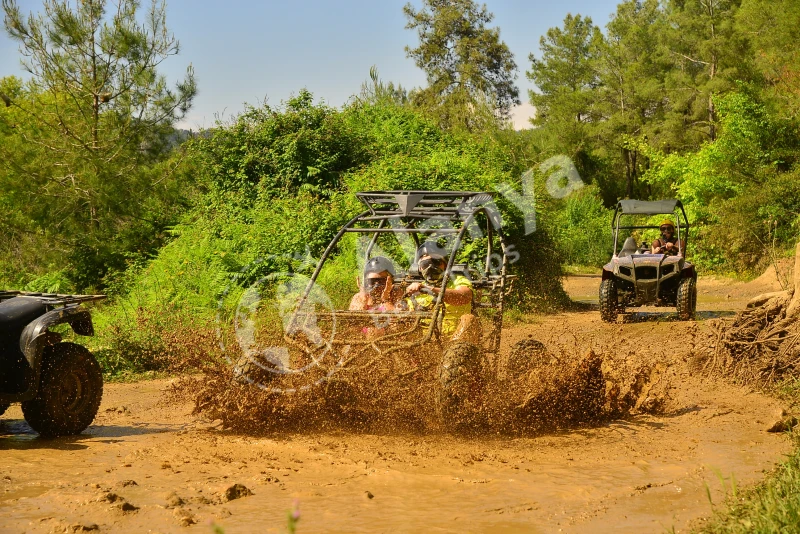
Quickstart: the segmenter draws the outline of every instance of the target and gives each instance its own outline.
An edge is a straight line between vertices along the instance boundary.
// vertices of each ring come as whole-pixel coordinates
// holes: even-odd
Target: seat
[[[623,244],[623,246],[618,256],[619,257],[627,257],[633,254],[637,253],[637,245],[635,239],[632,237],[628,237]]]
[[[9,299],[0,303],[0,336],[5,339],[18,338],[24,328],[31,322],[43,314],[47,311],[47,306],[39,300],[34,298],[21,296]]]

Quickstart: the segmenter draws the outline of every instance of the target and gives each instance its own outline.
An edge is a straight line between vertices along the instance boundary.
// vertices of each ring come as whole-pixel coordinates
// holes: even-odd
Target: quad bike
[[[655,306],[676,307],[679,320],[689,320],[695,317],[697,293],[697,273],[694,265],[685,260],[689,226],[685,211],[680,201],[672,199],[656,201],[620,200],[617,205],[612,223],[614,253],[611,261],[603,267],[599,296],[600,312],[603,321],[614,322],[619,314],[631,307],[650,305]],[[675,228],[679,251],[673,255],[652,253],[648,243],[637,244],[635,236],[629,235],[618,251],[622,231],[658,230],[659,226],[648,224],[628,224],[629,220],[656,215],[674,215],[676,223]],[[624,217],[626,224],[620,224]]]
[[[501,217],[494,204],[492,194],[483,192],[373,191],[356,193],[366,209],[343,226],[327,247],[307,282],[298,290],[293,310],[283,316],[284,348],[245,354],[235,365],[234,374],[240,382],[253,383],[268,391],[276,391],[275,383],[279,376],[304,374],[307,383],[300,390],[316,387],[330,394],[341,393],[341,387],[356,371],[379,380],[423,380],[422,375],[433,378],[440,417],[445,423],[455,421],[471,400],[480,395],[483,375],[497,370],[497,355],[500,349],[504,301],[515,277],[507,273],[513,248],[507,244],[501,230]],[[402,290],[415,282],[423,282],[415,253],[422,244],[438,240],[446,250],[447,265],[435,291],[430,294],[427,307],[410,306],[402,311],[355,311],[348,309],[344,300],[334,304],[322,296],[324,267],[333,263],[332,254],[336,249],[342,255],[348,239],[361,243],[355,253],[361,266],[376,257],[388,257],[395,266],[394,287]],[[470,280],[473,293],[471,312],[480,322],[480,334],[470,341],[455,341],[442,330],[446,307],[442,291],[455,276]]]
[[[99,364],[91,353],[81,345],[62,341],[62,335],[49,329],[57,325],[68,324],[77,335],[91,336],[94,332],[90,311],[81,304],[104,299],[105,295],[69,295],[11,291],[0,291],[0,416],[13,403],[20,402],[24,416],[29,425],[41,435],[49,437],[78,434],[91,424],[99,408],[103,389],[102,373]]]

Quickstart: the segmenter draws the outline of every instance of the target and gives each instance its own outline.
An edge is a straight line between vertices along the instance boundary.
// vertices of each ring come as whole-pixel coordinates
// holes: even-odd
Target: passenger
[[[441,335],[450,337],[452,341],[468,341],[478,346],[481,342],[481,328],[479,320],[472,312],[473,290],[471,281],[463,275],[449,276],[447,286],[444,290],[443,301],[445,307]],[[407,287],[405,292],[409,297],[409,306],[418,309],[432,309],[438,294],[441,292],[441,282],[448,263],[446,253],[436,243],[429,242],[422,244],[417,253],[418,257],[417,266],[425,281],[424,283],[414,282]]]
[[[401,297],[394,289],[393,283],[395,275],[393,263],[387,257],[377,256],[369,260],[365,266],[362,283],[362,276],[358,280],[360,291],[352,297],[349,307],[350,310],[359,311],[369,311],[386,312],[395,310],[395,301]]]
[[[682,255],[684,250],[685,244],[682,240],[680,241],[674,236],[675,232],[675,228],[674,224],[670,219],[665,219],[660,226],[661,238],[653,240],[651,252],[654,254],[677,255]]]

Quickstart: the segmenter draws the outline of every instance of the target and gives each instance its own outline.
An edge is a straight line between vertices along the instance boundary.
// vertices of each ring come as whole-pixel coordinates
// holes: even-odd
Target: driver
[[[444,290],[443,301],[445,307],[442,325],[442,335],[451,337],[451,341],[468,341],[474,344],[481,344],[481,327],[478,319],[472,312],[473,291],[472,284],[468,278],[462,275],[449,276],[447,285]],[[441,289],[441,282],[448,263],[446,253],[434,242],[425,242],[417,251],[417,266],[425,282],[415,282],[408,285],[405,292],[409,297],[408,302],[409,308],[431,309]]]
[[[675,224],[669,219],[665,219],[660,225],[661,238],[655,239],[652,243],[652,248],[651,252],[655,254],[678,255],[682,255],[685,244],[674,236],[675,232]]]

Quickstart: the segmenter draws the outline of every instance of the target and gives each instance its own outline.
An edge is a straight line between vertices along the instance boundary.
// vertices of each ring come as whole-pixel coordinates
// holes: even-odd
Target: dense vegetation
[[[42,16],[25,17],[12,0],[3,0],[6,30],[20,45],[30,79],[0,78],[0,171],[2,227],[8,238],[0,244],[0,281],[3,285],[50,291],[107,291],[133,310],[151,311],[177,307],[197,317],[211,317],[231,278],[244,282],[287,267],[292,257],[317,257],[338,226],[358,209],[353,191],[391,188],[504,190],[509,199],[525,190],[524,172],[533,169],[537,231],[526,236],[522,212],[502,195],[497,196],[514,243],[525,254],[516,266],[525,286],[516,302],[520,309],[557,305],[564,300],[557,283],[563,264],[598,266],[608,258],[610,209],[618,198],[682,198],[694,224],[693,255],[703,269],[744,273],[758,271],[795,241],[800,221],[798,105],[800,58],[791,36],[800,22],[800,6],[788,0],[624,1],[604,29],[581,15],[567,15],[562,27],[550,29],[531,56],[527,75],[539,88],[528,96],[538,110],[531,129],[515,133],[505,123],[511,106],[518,101],[514,61],[487,8],[470,1],[425,0],[419,8],[406,5],[405,14],[420,43],[406,52],[428,75],[429,87],[409,90],[380,80],[375,70],[349,105],[338,109],[319,104],[304,90],[279,107],[253,106],[230,121],[189,138],[174,129],[197,93],[192,71],[172,89],[156,69],[162,60],[178,52],[178,43],[167,31],[164,7],[154,2],[141,23],[136,1],[119,2],[110,13],[107,2],[47,0]],[[559,199],[546,193],[547,160],[566,154],[587,185]]]

